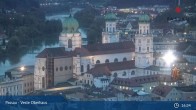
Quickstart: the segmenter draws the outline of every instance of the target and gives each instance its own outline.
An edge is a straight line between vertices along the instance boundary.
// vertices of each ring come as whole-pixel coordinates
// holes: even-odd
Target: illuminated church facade
[[[166,63],[160,58],[153,58],[153,37],[150,31],[150,17],[147,15],[142,15],[139,19],[139,32],[135,36],[135,42],[130,41],[120,42],[119,32],[116,27],[117,23],[115,14],[110,13],[105,16],[106,20],[105,30],[102,34],[102,43],[98,44],[86,45],[82,45],[82,40],[81,35],[78,31],[79,24],[76,19],[71,16],[67,18],[63,21],[63,30],[59,37],[59,42],[60,46],[56,48],[47,48],[37,55],[36,60],[34,71],[34,86],[35,90],[41,90],[54,87],[56,84],[71,81],[71,79],[74,79],[74,85],[83,85],[87,84],[99,88],[104,88],[108,86],[115,78],[128,78],[160,74],[170,74],[170,71],[166,71],[167,66],[159,64]]]

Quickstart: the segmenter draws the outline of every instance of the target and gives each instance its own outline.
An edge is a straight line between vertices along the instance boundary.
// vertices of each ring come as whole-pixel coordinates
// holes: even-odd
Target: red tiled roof
[[[112,71],[121,70],[130,69],[134,69],[135,67],[135,62],[134,60],[132,61],[119,62],[107,63],[103,64],[99,64],[95,65],[96,66],[87,72],[91,74],[92,74],[96,76],[103,75],[110,75],[111,70]]]
[[[110,71],[108,67],[104,65],[101,65],[97,66],[94,68],[88,71],[88,73],[92,74],[94,77],[103,76],[103,75],[110,76],[111,75]]]
[[[170,92],[173,88],[173,87],[165,85],[161,85],[156,87],[155,87],[152,92],[154,94],[158,95],[162,97],[166,97]]]
[[[163,75],[158,74],[154,75],[142,76],[130,78],[115,78],[112,83],[114,85],[119,85],[133,87],[140,87],[141,85],[142,84],[154,82],[160,82],[158,81],[165,82],[171,82],[173,81],[171,77],[172,76],[167,75]]]
[[[133,42],[127,41],[126,42],[114,43],[101,44],[97,44],[87,45],[80,48],[76,48],[75,50],[70,52],[67,51],[66,52],[64,47],[51,48],[47,48],[42,51],[42,52],[37,55],[37,58],[55,57],[70,57],[75,56],[79,54],[81,56],[88,56],[92,55],[109,54],[117,53],[130,52],[134,52],[135,47]]]
[[[69,52],[65,51],[65,48],[63,47],[59,47],[55,48],[46,48],[40,53],[35,57],[40,58],[41,58],[54,57],[52,58],[59,57],[71,57],[74,53],[73,52]]]
[[[126,52],[134,52],[135,48],[134,43],[130,41],[125,41],[127,42],[114,43],[98,44],[87,45],[83,47],[84,49],[81,51],[80,51],[82,55],[84,51],[85,54],[86,53],[90,53],[92,55],[107,54],[117,53]]]

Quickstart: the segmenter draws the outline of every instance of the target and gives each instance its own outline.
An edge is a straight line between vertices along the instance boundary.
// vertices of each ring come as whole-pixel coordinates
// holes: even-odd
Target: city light
[[[172,51],[168,51],[162,58],[163,58],[166,63],[166,64],[170,66],[176,59],[176,58]]]
[[[21,69],[19,70],[24,71],[25,69],[25,67],[23,66],[19,68]]]

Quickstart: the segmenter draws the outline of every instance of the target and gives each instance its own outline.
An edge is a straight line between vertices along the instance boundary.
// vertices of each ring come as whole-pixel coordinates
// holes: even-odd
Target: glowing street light
[[[25,67],[23,66],[19,68],[21,69],[19,70],[24,71],[25,69]]]
[[[176,58],[173,53],[172,51],[168,51],[162,58],[165,60],[166,64],[170,66],[176,59]]]

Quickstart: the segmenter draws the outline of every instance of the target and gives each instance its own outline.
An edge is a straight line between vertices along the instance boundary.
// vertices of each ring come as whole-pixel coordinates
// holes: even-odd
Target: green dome
[[[142,15],[139,17],[139,22],[149,22],[150,21],[150,17],[146,14]]]
[[[115,14],[113,13],[109,13],[105,15],[105,19],[108,20],[116,20],[117,18]]]
[[[63,32],[68,33],[72,33],[76,32],[79,26],[79,24],[77,20],[70,15],[70,17],[64,18],[66,19],[62,22]]]

